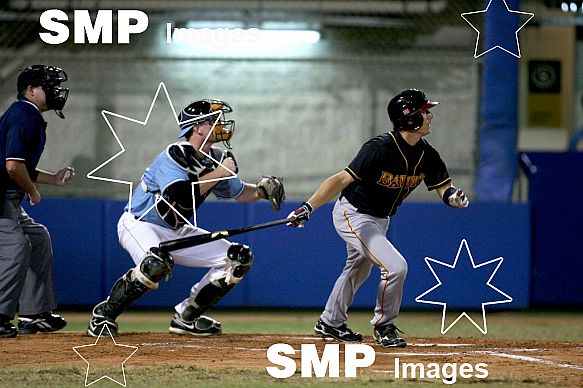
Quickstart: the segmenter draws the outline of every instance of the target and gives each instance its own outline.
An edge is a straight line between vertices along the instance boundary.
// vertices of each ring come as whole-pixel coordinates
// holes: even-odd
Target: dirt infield
[[[487,363],[489,375],[483,382],[515,382],[574,387],[581,386],[583,379],[583,345],[575,343],[544,341],[456,339],[445,338],[437,339],[410,338],[408,347],[404,349],[387,349],[373,343],[372,337],[365,337],[364,343],[371,345],[376,352],[376,362],[366,369],[366,373],[387,373],[387,379],[394,380],[394,361],[397,356],[401,362],[414,363],[437,363],[441,365],[448,363]],[[116,344],[138,346],[138,351],[124,364],[134,370],[140,367],[168,365],[192,365],[204,368],[249,368],[265,372],[265,367],[274,365],[267,360],[266,351],[272,344],[285,343],[293,346],[299,374],[300,344],[316,344],[321,356],[325,344],[335,342],[323,340],[317,336],[281,335],[251,335],[229,334],[215,337],[197,338],[158,333],[125,333],[116,338]],[[5,339],[0,342],[0,366],[16,368],[39,367],[71,367],[86,368],[86,363],[73,351],[73,347],[95,344],[95,340],[78,333],[67,332],[22,336],[12,339]],[[132,351],[126,347],[115,347],[109,336],[100,338],[97,347],[77,348],[94,363],[105,365],[118,365]],[[115,349],[126,353],[120,356]]]

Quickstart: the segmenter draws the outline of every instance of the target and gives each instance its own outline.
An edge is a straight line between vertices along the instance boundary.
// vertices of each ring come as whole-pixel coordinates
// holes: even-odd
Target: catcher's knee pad
[[[227,284],[237,284],[246,273],[249,272],[253,259],[253,254],[249,246],[242,244],[234,243],[228,248],[227,255],[228,260],[227,267],[228,275],[226,279]]]
[[[152,290],[156,290],[158,287],[161,280],[169,277],[174,267],[174,261],[171,255],[167,252],[163,251],[155,247],[148,252],[140,264],[133,269],[133,277]]]

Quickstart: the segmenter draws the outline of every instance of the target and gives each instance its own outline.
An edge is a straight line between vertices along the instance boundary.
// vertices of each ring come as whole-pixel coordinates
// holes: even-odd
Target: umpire
[[[23,70],[17,80],[17,99],[0,118],[0,338],[11,338],[17,335],[60,330],[66,326],[66,320],[52,312],[56,307],[52,266],[52,250],[50,237],[46,228],[29,217],[20,205],[26,194],[31,205],[38,205],[42,198],[34,183],[57,185],[61,186],[72,183],[76,175],[72,167],[64,167],[55,174],[36,169],[46,142],[46,123],[41,114],[46,111],[54,109],[58,116],[64,119],[62,111],[68,96],[69,89],[60,87],[61,83],[68,79],[67,74],[60,68],[42,65],[33,65]],[[18,329],[9,321],[19,312]]]

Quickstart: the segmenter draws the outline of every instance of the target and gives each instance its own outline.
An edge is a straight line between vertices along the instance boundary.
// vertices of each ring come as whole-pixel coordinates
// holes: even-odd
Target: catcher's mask
[[[395,130],[403,130],[413,132],[419,129],[423,124],[423,118],[421,111],[431,108],[439,104],[439,102],[433,101],[429,101],[422,91],[415,89],[408,89],[398,94],[392,98],[388,105],[387,109],[389,117],[393,123]]]
[[[232,137],[235,129],[235,120],[226,120],[225,113],[231,113],[232,109],[230,105],[224,101],[211,99],[206,99],[193,102],[181,111],[178,117],[181,131],[180,132],[178,138],[185,137],[195,124],[199,124],[208,121],[213,125],[213,132],[215,141],[222,141],[228,149],[232,148],[229,141]]]
[[[69,89],[60,87],[60,84],[68,80],[68,76],[65,71],[58,67],[43,65],[35,65],[25,68],[20,74],[17,83],[17,98],[22,97],[29,85],[35,87],[42,86],[46,96],[46,102],[48,110],[55,110],[55,112],[60,118],[64,119],[65,117],[62,111],[68,98]]]

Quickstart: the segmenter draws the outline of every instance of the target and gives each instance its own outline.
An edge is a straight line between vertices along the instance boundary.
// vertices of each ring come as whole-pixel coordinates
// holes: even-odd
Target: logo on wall
[[[560,63],[559,61],[529,61],[529,92],[540,93],[560,93],[561,72]]]
[[[528,62],[528,109],[527,113],[528,121],[528,127],[543,128],[561,128],[563,125],[563,116],[562,118],[563,104],[561,90],[561,62],[556,60],[533,60]]]

